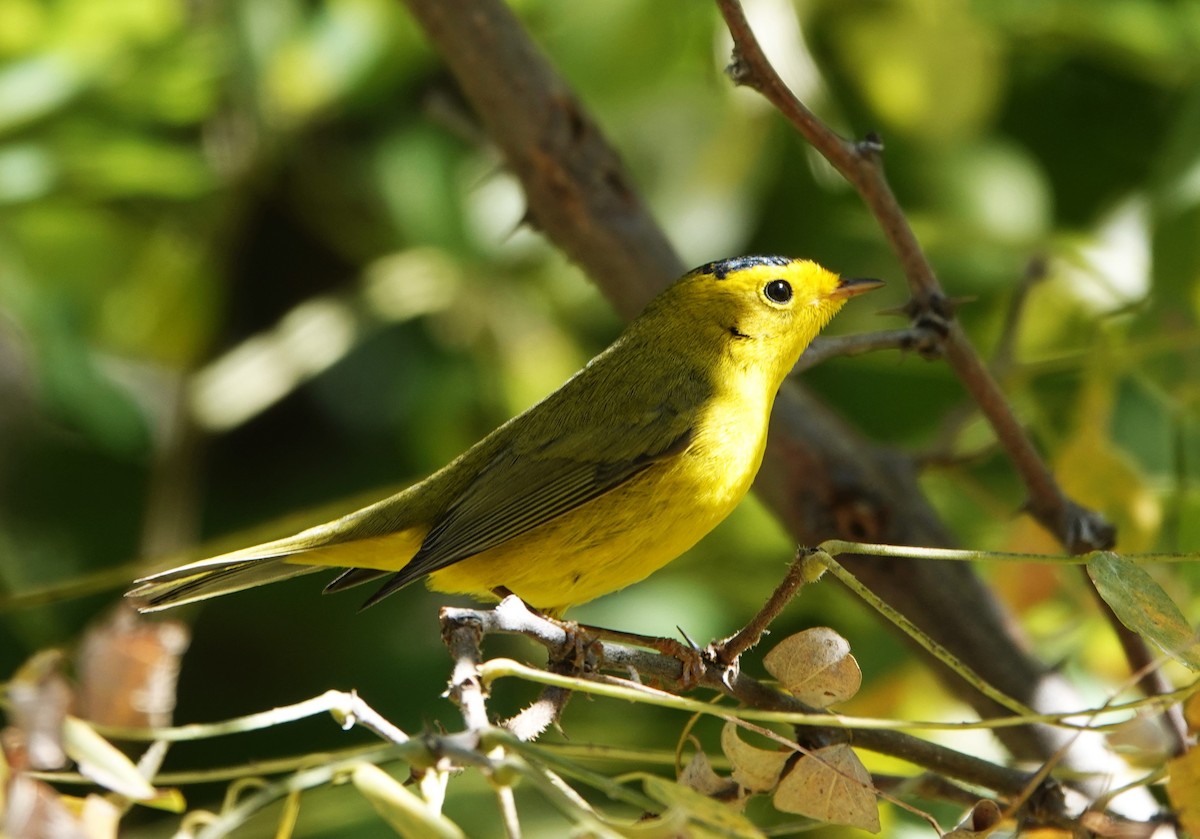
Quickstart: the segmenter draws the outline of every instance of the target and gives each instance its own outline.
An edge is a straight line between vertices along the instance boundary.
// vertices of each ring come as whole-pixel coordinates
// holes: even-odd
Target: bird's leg
[[[504,586],[492,588],[492,594],[504,601],[512,597],[529,615],[563,632],[563,641],[554,644],[547,639],[540,639],[550,651],[550,665],[552,670],[559,670],[565,672],[585,672],[594,671],[603,655],[599,640],[576,622],[564,620],[531,606]]]
[[[710,661],[703,650],[684,634],[685,643],[673,638],[654,636],[648,636],[590,625],[576,624],[578,629],[585,632],[596,641],[609,641],[652,650],[679,661],[682,669],[679,679],[682,689],[687,690],[699,685],[706,674]]]
[[[683,668],[679,680],[685,690],[695,686],[705,677],[707,665],[713,662],[700,647],[685,636],[686,644],[672,638],[648,636],[584,624],[559,618],[520,602],[532,614],[565,632],[565,639],[552,656],[551,666],[567,664],[577,672],[596,670],[599,661],[605,657],[602,642],[607,641],[649,649],[678,660]],[[491,593],[502,599],[515,595],[505,587],[495,587]]]

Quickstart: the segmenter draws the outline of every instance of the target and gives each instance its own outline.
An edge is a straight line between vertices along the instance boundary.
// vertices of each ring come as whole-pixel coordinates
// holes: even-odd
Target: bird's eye
[[[791,300],[793,293],[792,286],[786,280],[776,279],[767,283],[764,288],[764,292],[767,298],[775,303],[784,304]]]

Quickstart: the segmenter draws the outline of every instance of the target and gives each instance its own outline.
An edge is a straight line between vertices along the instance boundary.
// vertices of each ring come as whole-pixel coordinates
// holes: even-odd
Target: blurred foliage
[[[618,332],[619,321],[582,276],[522,223],[522,197],[403,7],[394,0],[242,0],[233,4],[162,0],[0,0],[0,589],[17,598],[48,586],[77,584],[90,595],[0,611],[0,672],[10,673],[36,648],[70,643],[138,571],[168,564],[177,552],[299,510],[387,490],[430,471],[560,382]],[[891,181],[950,293],[971,300],[960,315],[986,355],[1011,335],[1014,353],[997,367],[1013,402],[1071,491],[1121,524],[1124,550],[1195,550],[1200,543],[1200,4],[1186,0],[757,0],[746,5],[787,80],[845,135],[882,134]],[[894,260],[855,195],[752,93],[732,89],[722,75],[729,40],[710,4],[632,0],[589,4],[521,0],[515,8],[617,146],[688,264],[748,251],[808,255],[844,273],[892,278],[882,309],[906,300]],[[217,719],[351,685],[408,731],[455,712],[438,698],[449,668],[435,629],[438,598],[414,589],[358,617],[354,596],[316,600],[317,581],[300,581],[190,609],[195,639],[181,672],[179,720]],[[805,379],[874,440],[969,459],[928,471],[926,489],[967,546],[1055,550],[1017,511],[1023,494],[980,420],[955,415],[963,394],[943,367],[890,353],[826,364]],[[573,617],[635,631],[717,636],[744,622],[781,575],[792,546],[757,504],[750,502],[690,555],[645,583],[579,610]],[[788,611],[789,628],[829,622],[849,638],[868,679],[860,708],[935,717],[933,691],[907,692],[924,677],[880,628],[830,585]],[[1005,567],[994,579],[1047,656],[1106,643],[1074,575]],[[566,716],[569,736],[673,746],[680,720],[649,708],[616,731],[602,703],[575,702]],[[391,835],[362,800],[330,790],[304,799],[298,835]],[[173,752],[180,765],[229,764],[294,746],[290,734]],[[473,836],[495,827],[465,788],[447,806]],[[1032,259],[1049,266],[1008,333],[1005,316]],[[1159,578],[1194,615],[1196,571],[1182,566]],[[861,306],[838,318],[836,332],[897,326]],[[335,726],[310,726],[305,749],[346,745]],[[500,694],[498,711],[528,698]],[[546,836],[563,827],[547,814]]]

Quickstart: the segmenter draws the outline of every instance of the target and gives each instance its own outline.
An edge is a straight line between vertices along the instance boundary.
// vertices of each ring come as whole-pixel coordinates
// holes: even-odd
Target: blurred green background
[[[126,581],[215,538],[242,545],[297,511],[348,506],[423,476],[553,388],[616,335],[621,323],[589,282],[522,222],[522,196],[404,8],[394,0],[187,2],[181,0],[0,0],[0,593],[0,673],[10,673],[34,650],[71,641],[118,599]],[[1146,0],[755,0],[746,6],[786,80],[844,135],[882,134],[891,181],[950,294],[969,299],[960,314],[985,356],[1014,338],[997,367],[1016,407],[1071,492],[1121,523],[1123,550],[1195,550],[1200,543],[1200,351],[1200,2]],[[593,4],[523,0],[513,7],[611,138],[687,264],[753,251],[809,256],[842,273],[890,278],[889,288],[838,317],[833,333],[897,327],[903,320],[874,313],[905,302],[904,282],[877,228],[851,190],[753,93],[733,89],[722,74],[730,45],[714,6],[692,0],[614,0]],[[436,607],[452,599],[412,588],[359,616],[357,593],[318,600],[321,579],[310,578],[186,609],[196,634],[181,675],[179,721],[213,720],[352,686],[405,730],[457,720],[442,691],[449,665],[437,634]],[[829,363],[804,378],[871,438],[931,456],[924,486],[966,546],[1056,550],[1018,511],[1023,492],[944,366],[890,353]],[[624,629],[707,639],[739,627],[778,581],[794,546],[752,499],[698,549],[643,584],[580,609],[571,617]],[[1048,659],[1070,654],[1084,683],[1121,673],[1076,576],[1031,566],[991,574]],[[869,679],[858,712],[934,715],[940,706],[895,640],[830,584],[796,603],[780,630],[827,622],[849,637]],[[345,746],[352,738],[322,720],[292,731],[174,750],[171,767],[232,764],[272,754]],[[614,725],[611,705],[576,700],[564,720],[570,740],[673,745],[683,722],[646,708]],[[304,836],[392,835],[352,791],[337,788],[305,798],[299,829]],[[449,813],[478,836],[496,826],[478,780],[453,787]],[[1049,269],[1030,291],[1016,331],[1005,332],[1006,315],[1033,259]],[[1175,568],[1162,578],[1187,611],[1196,573]],[[30,594],[64,585],[92,592],[31,603]],[[506,686],[495,707],[513,709],[532,692]],[[146,835],[168,835],[171,822],[144,817]],[[189,791],[193,807],[218,798],[214,788]],[[538,656],[526,646],[495,644],[489,651]],[[546,836],[564,827],[545,815]]]

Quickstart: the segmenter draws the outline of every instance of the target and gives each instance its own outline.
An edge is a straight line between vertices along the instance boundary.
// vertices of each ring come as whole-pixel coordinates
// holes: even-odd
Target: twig
[[[486,708],[485,689],[479,675],[480,647],[484,631],[477,621],[449,618],[447,613],[454,611],[448,608],[442,608],[440,616],[443,638],[454,661],[450,682],[447,694],[460,708],[468,731],[481,732],[490,727]]]
[[[865,333],[843,336],[821,337],[814,340],[801,356],[789,375],[795,376],[832,358],[842,356],[853,356],[888,349],[898,349],[915,352],[926,358],[940,355],[940,337],[933,331],[917,326],[904,329]]]
[[[318,696],[298,703],[215,723],[205,723],[153,728],[131,728],[96,725],[97,731],[112,739],[132,741],[157,741],[176,742],[202,740],[220,736],[260,730],[326,713],[332,715],[339,724],[345,727],[356,724],[369,729],[384,739],[402,745],[410,740],[408,735],[381,716],[354,692],[330,690]]]
[[[505,836],[509,839],[520,839],[522,833],[519,816],[516,806],[512,785],[507,784],[500,784],[495,787],[495,792],[499,809],[501,814],[501,820],[504,826]]]
[[[880,139],[871,135],[861,143],[851,143],[832,131],[793,95],[768,61],[746,18],[739,0],[716,0],[734,41],[734,60],[729,72],[735,82],[759,91],[795,126],[805,139],[853,185],[876,218],[903,267],[912,295],[911,314],[917,326],[944,331],[944,356],[990,422],[1027,488],[1029,512],[1074,554],[1112,547],[1116,531],[1102,516],[1067,499],[1010,408],[1009,403],[968,340],[883,173]]]
[[[293,792],[327,785],[336,778],[362,764],[376,762],[376,758],[391,756],[390,749],[383,749],[374,755],[359,755],[297,772],[279,781],[264,785],[257,791],[211,820],[207,820],[203,827],[194,834],[199,839],[221,839],[243,824],[257,812]]]
[[[930,800],[939,800],[965,807],[972,807],[980,798],[978,791],[969,789],[953,782],[940,775],[926,772],[917,776],[887,775],[872,773],[873,782],[878,789],[888,791],[895,795],[909,795]]]
[[[562,658],[562,650],[574,646],[575,640],[561,624],[531,611],[518,597],[510,596],[501,601],[496,607],[488,609],[444,608],[441,613],[443,625],[456,625],[462,623],[474,625],[484,634],[516,634],[530,638],[548,649],[553,657]],[[602,641],[597,641],[589,646],[589,652],[610,667],[624,672],[635,671],[647,677],[669,682],[679,681],[683,673],[683,664],[677,659],[648,651]]]
[[[966,782],[979,784],[1014,798],[1026,787],[1031,776],[900,732],[881,729],[830,727],[826,736],[833,741],[844,741],[848,738],[857,746],[893,755]],[[518,598],[512,596],[491,610],[443,609],[443,619],[449,623],[462,622],[477,626],[485,633],[522,634],[556,651],[571,641],[565,628],[525,608]],[[751,708],[823,716],[794,698],[740,672],[731,675],[720,666],[708,666],[702,679],[703,686],[729,694]],[[598,665],[620,672],[633,671],[646,678],[679,678],[684,667],[678,660],[656,653],[607,642],[596,642],[594,649]],[[687,701],[627,680],[595,675],[575,678],[638,688],[649,699],[653,693],[677,704]],[[490,671],[497,662],[491,660],[482,667]],[[709,714],[721,711],[701,704]],[[522,673],[533,673],[531,668],[521,668]]]
[[[756,645],[766,632],[769,626],[795,596],[801,587],[808,581],[805,574],[805,566],[808,553],[798,552],[789,567],[787,574],[755,617],[735,634],[723,640],[710,645],[709,651],[718,664],[728,667],[734,664],[742,654]]]
[[[994,429],[997,438],[1027,488],[1026,510],[1073,554],[1113,548],[1117,530],[1100,512],[1088,509],[1066,496],[1014,413],[1003,392],[962,329],[885,176],[881,158],[882,142],[872,134],[862,143],[852,143],[837,135],[800,102],[776,73],[754,35],[739,0],[716,0],[734,41],[734,58],[729,74],[735,82],[755,89],[771,102],[824,157],[853,185],[877,220],[902,264],[911,291],[910,314],[916,326],[944,332],[943,351],[948,363]],[[1152,656],[1145,640],[1122,625],[1105,602],[1099,607],[1118,636],[1132,671],[1147,673],[1140,686],[1149,696],[1167,691],[1160,675],[1143,669]],[[1177,713],[1166,712],[1162,727],[1174,741],[1176,754],[1184,749],[1186,732]],[[1026,279],[1037,279],[1036,262]]]
[[[1000,380],[1004,380],[1015,364],[1015,349],[1022,317],[1032,289],[1046,278],[1048,268],[1046,258],[1039,256],[1030,260],[1007,306],[1001,332],[989,364],[993,376]],[[921,466],[963,465],[989,455],[996,445],[992,443],[965,455],[954,452],[954,441],[960,430],[977,414],[976,406],[970,402],[963,402],[948,411],[939,423],[940,427],[934,444],[915,458]]]

